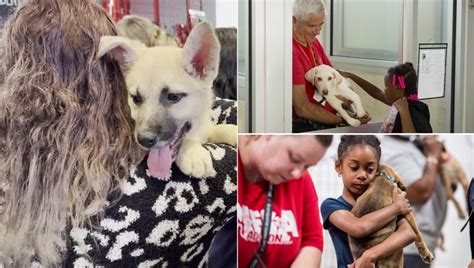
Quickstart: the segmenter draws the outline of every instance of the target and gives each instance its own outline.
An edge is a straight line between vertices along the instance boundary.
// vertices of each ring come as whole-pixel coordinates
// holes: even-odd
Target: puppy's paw
[[[192,143],[185,146],[183,145],[180,150],[177,157],[176,162],[181,171],[185,174],[193,177],[200,178],[212,177],[216,175],[216,171],[214,170],[211,156],[209,151],[204,148],[201,144],[197,143]]]
[[[420,254],[421,257],[423,261],[424,262],[428,264],[430,264],[434,259],[434,257],[432,253],[426,248],[426,249],[421,251]]]
[[[357,127],[360,126],[361,122],[359,120],[351,118],[349,118],[348,120],[347,118],[347,123],[353,127]]]
[[[356,113],[358,118],[360,118],[364,117],[367,113],[364,109],[357,109],[357,112]]]

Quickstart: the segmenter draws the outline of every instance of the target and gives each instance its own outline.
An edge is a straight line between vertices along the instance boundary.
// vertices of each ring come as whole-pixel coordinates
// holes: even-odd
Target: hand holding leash
[[[399,189],[395,182],[394,185],[392,192],[392,196],[393,204],[397,207],[400,214],[401,215],[405,215],[411,212],[413,210],[412,209],[409,202],[406,198],[406,192],[402,191],[399,191]]]

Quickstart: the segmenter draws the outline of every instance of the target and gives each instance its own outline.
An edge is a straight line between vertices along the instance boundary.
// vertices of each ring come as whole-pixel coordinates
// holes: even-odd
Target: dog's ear
[[[344,78],[342,76],[338,71],[334,70],[333,72],[334,78],[336,82],[337,85],[341,84]]]
[[[187,73],[188,73],[192,76],[199,78],[210,84],[214,81],[217,76],[218,72],[220,56],[220,44],[216,36],[215,31],[211,24],[207,22],[202,22],[195,26],[188,37],[183,49],[184,49],[184,67]]]
[[[136,53],[135,46],[143,46],[140,42],[130,40],[124,37],[118,36],[102,36],[100,40],[99,46],[96,58],[102,58],[106,53],[111,52],[116,60],[118,61],[122,72],[128,71],[136,57]]]
[[[311,83],[311,84],[315,86],[316,84],[316,75],[318,71],[318,69],[319,68],[315,67],[311,69],[305,74],[305,79]]]

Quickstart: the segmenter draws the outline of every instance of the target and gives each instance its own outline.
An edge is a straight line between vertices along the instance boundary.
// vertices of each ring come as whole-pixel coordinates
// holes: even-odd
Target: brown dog
[[[444,187],[448,197],[448,200],[452,200],[458,212],[459,218],[464,219],[466,215],[465,214],[464,210],[454,195],[454,192],[457,187],[457,184],[461,184],[464,190],[465,195],[467,195],[468,185],[469,181],[466,175],[462,166],[459,162],[453,155],[446,152],[441,153],[441,159],[442,159],[440,167],[440,173]]]
[[[443,145],[441,156],[441,160],[439,168],[439,172],[441,177],[444,189],[447,194],[448,200],[452,200],[458,212],[459,217],[464,220],[465,216],[465,211],[455,197],[454,193],[459,183],[463,187],[465,195],[467,195],[468,185],[469,181],[466,175],[462,166],[456,158],[446,150],[446,146]],[[423,149],[425,145],[424,136],[419,136],[414,140],[415,145],[424,153]],[[438,140],[441,142],[443,140]]]
[[[381,165],[377,174],[365,192],[357,200],[351,212],[357,217],[361,217],[366,214],[373,212],[392,204],[392,199],[393,183],[396,182],[400,190],[406,190],[399,176],[394,170],[387,166]],[[357,238],[349,237],[349,242],[354,261],[362,255],[364,251],[382,242],[395,232],[397,225],[397,219],[394,220],[379,230],[364,238]],[[424,262],[429,263],[434,259],[433,255],[429,250],[420,231],[417,226],[413,213],[411,212],[404,216],[414,231],[417,237],[415,243]],[[390,256],[384,258],[377,261],[376,267],[403,267],[403,249]]]

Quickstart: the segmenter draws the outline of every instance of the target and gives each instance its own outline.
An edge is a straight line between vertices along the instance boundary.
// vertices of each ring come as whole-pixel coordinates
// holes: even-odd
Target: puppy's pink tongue
[[[160,178],[167,177],[171,168],[171,151],[169,145],[164,147],[150,150],[148,157],[147,162],[148,169],[153,177]]]

